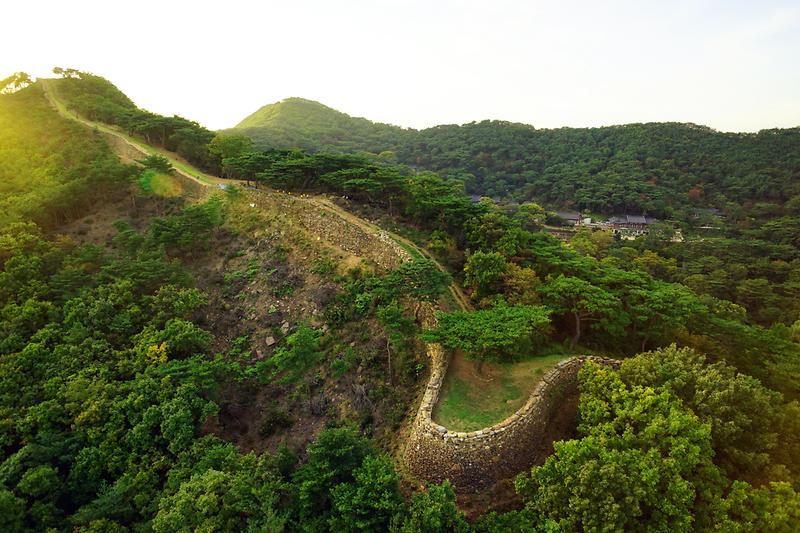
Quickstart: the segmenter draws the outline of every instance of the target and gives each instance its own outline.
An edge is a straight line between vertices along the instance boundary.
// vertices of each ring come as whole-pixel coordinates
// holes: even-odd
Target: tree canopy
[[[425,333],[424,338],[432,342],[438,342],[449,348],[463,350],[467,356],[482,360],[493,360],[512,359],[530,350],[537,341],[542,341],[548,331],[550,310],[544,307],[520,305],[514,306],[498,305],[492,308],[469,312],[458,311],[438,315],[438,325],[433,329]]]

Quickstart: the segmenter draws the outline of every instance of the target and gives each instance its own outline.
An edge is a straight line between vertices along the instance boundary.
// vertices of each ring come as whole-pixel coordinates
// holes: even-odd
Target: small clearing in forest
[[[473,431],[499,423],[522,407],[542,375],[560,361],[570,357],[562,354],[538,356],[531,356],[512,363],[484,363],[479,370],[477,362],[467,359],[459,350],[452,357],[433,417],[435,421],[453,431]]]

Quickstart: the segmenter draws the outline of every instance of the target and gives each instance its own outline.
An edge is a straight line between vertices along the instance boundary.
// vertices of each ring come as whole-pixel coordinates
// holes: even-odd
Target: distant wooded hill
[[[376,153],[387,150],[396,150],[405,143],[413,131],[390,125],[377,123],[361,118],[352,117],[315,101],[298,98],[288,98],[280,102],[264,106],[243,120],[232,130],[252,137],[255,147],[264,149],[275,148],[300,148],[306,150],[317,151],[322,149],[352,152],[367,151]]]
[[[800,128],[763,130],[757,134],[723,133],[695,124],[653,123],[591,128],[537,129],[529,125],[498,121],[439,126],[423,130],[405,129],[350,116],[313,101],[293,98],[263,107],[229,131],[248,135],[260,149],[296,147],[311,151],[390,152],[400,162],[463,180],[468,193],[521,201],[533,200],[601,213],[630,212],[669,217],[692,207],[714,206],[725,209],[757,202],[783,203],[800,193]]]

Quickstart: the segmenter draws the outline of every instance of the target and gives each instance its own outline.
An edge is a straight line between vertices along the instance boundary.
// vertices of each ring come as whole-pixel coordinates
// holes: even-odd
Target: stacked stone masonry
[[[561,362],[543,376],[523,406],[513,414],[498,424],[474,432],[454,432],[434,422],[432,416],[447,369],[447,357],[442,347],[436,344],[428,344],[427,351],[431,365],[430,377],[403,453],[403,459],[408,469],[421,480],[437,483],[449,478],[459,493],[472,492],[488,487],[498,481],[512,477],[535,464],[540,464],[551,453],[550,426],[559,410],[566,404],[576,402],[578,371],[588,360],[618,368],[620,361],[592,356],[577,356]],[[432,309],[426,308],[422,322],[429,327],[435,319]]]

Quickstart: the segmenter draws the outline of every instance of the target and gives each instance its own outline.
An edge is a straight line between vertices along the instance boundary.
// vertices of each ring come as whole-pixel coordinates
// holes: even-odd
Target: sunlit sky
[[[202,1],[24,1],[2,3],[3,44],[0,50],[0,78],[19,70],[46,77],[53,66],[72,67],[97,73],[113,81],[141,107],[163,114],[179,114],[215,129],[233,126],[260,106],[292,96],[314,99],[354,116],[416,128],[492,118],[532,124],[537,127],[590,126],[653,121],[695,122],[725,131],[747,131],[800,125],[800,1],[533,1],[378,0]]]

